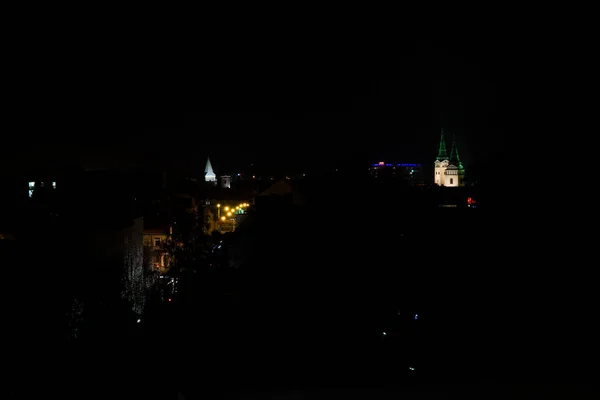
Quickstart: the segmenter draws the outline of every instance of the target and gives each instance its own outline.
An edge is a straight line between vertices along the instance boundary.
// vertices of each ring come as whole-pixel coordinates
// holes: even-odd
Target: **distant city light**
[[[373,164],[371,165],[376,167],[385,166],[389,166],[408,167],[419,167],[422,165],[418,163],[400,163],[396,164],[379,162],[380,163]]]

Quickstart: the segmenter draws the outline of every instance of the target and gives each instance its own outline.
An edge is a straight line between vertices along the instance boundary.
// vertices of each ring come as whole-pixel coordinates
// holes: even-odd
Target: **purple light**
[[[390,164],[383,164],[375,163],[371,165],[375,167],[391,166],[406,167],[420,167],[421,165],[422,164],[414,163],[408,163]]]

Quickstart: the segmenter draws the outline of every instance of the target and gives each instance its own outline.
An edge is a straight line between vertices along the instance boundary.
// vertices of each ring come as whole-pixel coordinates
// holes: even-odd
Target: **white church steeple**
[[[205,181],[208,182],[216,182],[216,175],[213,170],[210,160],[210,159],[208,156],[205,170]]]

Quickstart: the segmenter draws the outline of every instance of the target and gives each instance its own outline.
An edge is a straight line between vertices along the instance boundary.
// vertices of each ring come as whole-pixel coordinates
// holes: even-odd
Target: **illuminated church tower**
[[[438,152],[438,154],[434,163],[434,183],[439,186],[445,186],[445,173],[450,161],[447,154],[444,136],[443,129],[442,130],[441,137]]]
[[[464,186],[464,177],[465,171],[461,161],[458,153],[458,149],[456,143],[455,135],[454,134],[450,158],[450,165],[456,167],[457,173],[457,186],[461,186],[460,187]]]
[[[443,130],[442,128],[440,143],[436,160],[434,163],[434,183],[439,186],[452,187],[460,187],[464,186],[464,177],[465,171],[459,156],[455,138],[454,135],[450,156],[447,154]]]
[[[216,175],[213,170],[210,160],[210,158],[207,158],[207,161],[205,169],[205,181],[208,182],[214,182],[215,185],[217,180]]]

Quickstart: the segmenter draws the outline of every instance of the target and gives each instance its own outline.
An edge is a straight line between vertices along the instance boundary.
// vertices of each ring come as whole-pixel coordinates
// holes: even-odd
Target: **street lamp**
[[[218,218],[220,218],[220,210],[221,204],[217,204],[218,214]]]
[[[226,219],[225,215],[224,217],[223,215],[220,219],[222,220],[220,221],[225,221]]]

